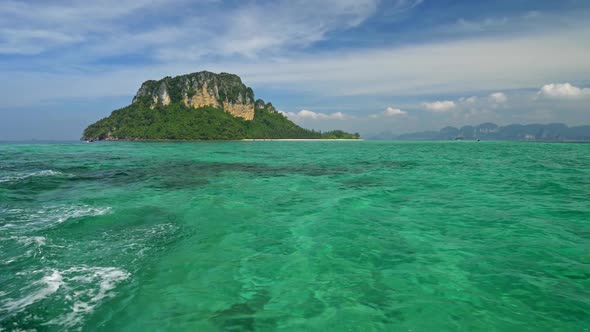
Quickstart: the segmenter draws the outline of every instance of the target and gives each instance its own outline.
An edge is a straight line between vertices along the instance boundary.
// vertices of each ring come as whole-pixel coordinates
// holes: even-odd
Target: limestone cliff
[[[237,75],[225,73],[217,74],[205,71],[174,77],[166,77],[158,81],[150,80],[143,83],[134,98],[132,103],[136,103],[146,97],[150,103],[152,109],[159,105],[165,106],[171,103],[176,103],[180,102],[189,107],[198,108],[206,106],[211,106],[221,108],[226,112],[235,117],[240,117],[247,120],[253,120],[255,113],[254,94],[251,88],[245,86]]]

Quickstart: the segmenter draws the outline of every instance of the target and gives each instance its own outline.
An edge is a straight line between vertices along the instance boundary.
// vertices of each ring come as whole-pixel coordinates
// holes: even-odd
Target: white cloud
[[[448,100],[422,103],[420,106],[431,112],[445,114],[447,119],[456,121],[459,123],[467,123],[471,121],[477,122],[494,121],[498,120],[498,115],[503,111],[508,108],[508,97],[506,93],[500,92],[494,92],[485,97],[478,97],[474,96],[466,97],[461,97],[455,100]]]
[[[407,111],[404,111],[398,108],[391,107],[387,107],[383,112],[377,114],[373,114],[369,115],[369,118],[374,119],[375,119],[383,117],[396,117],[405,116],[408,114]]]
[[[433,43],[404,47],[317,54],[311,56],[294,54],[279,63],[266,62],[259,66],[255,64],[246,66],[229,64],[233,71],[240,73],[249,81],[275,87],[280,85],[290,87],[298,84],[298,89],[311,92],[316,91],[334,96],[385,95],[408,95],[456,93],[462,91],[532,88],[540,82],[566,78],[580,80],[586,79],[590,73],[590,44],[585,42],[590,36],[590,29],[567,33],[569,39],[577,42],[569,42],[562,35],[547,34],[505,39],[484,38],[449,42]],[[536,61],[529,61],[530,57],[535,57]],[[564,60],[556,63],[556,57]]]
[[[461,40],[429,42],[416,45],[367,49],[329,50],[307,53],[293,52],[274,54],[274,50],[288,44],[261,41],[259,46],[244,46],[243,52],[259,56],[250,59],[217,57],[197,58],[205,52],[223,54],[226,41],[236,41],[231,20],[242,8],[225,13],[211,13],[212,18],[197,17],[186,20],[180,19],[177,26],[155,26],[138,34],[126,31],[115,34],[108,30],[106,43],[98,42],[70,54],[65,59],[58,56],[22,66],[14,66],[8,61],[0,63],[0,75],[13,78],[8,82],[0,82],[0,98],[5,106],[41,103],[45,100],[80,97],[131,96],[136,92],[142,81],[203,70],[231,72],[239,75],[246,84],[258,91],[262,89],[285,90],[306,95],[337,96],[365,96],[371,101],[376,96],[407,96],[456,94],[465,91],[495,91],[538,87],[546,82],[586,80],[590,75],[590,31],[588,22],[572,22],[568,29],[540,30],[501,38],[485,37]],[[343,29],[368,15],[371,2],[363,2],[367,7],[357,7],[351,2],[336,6],[330,29]],[[128,51],[145,48],[156,57],[153,63],[126,63],[121,66],[106,65],[91,61],[98,56],[123,54]],[[68,36],[74,31],[81,34],[73,39],[54,36],[51,43],[76,42],[76,38],[90,38],[101,31],[88,33],[89,29],[116,29],[107,24],[96,24],[96,19],[89,23],[64,24],[64,31],[54,28]],[[133,18],[138,10],[172,10],[178,6],[153,7],[134,7],[131,0],[121,0],[125,9],[102,13],[99,17],[116,18]],[[251,3],[247,10],[266,12],[261,21],[268,20],[277,29],[296,30],[297,24],[279,27],[280,20]],[[11,6],[0,5],[0,27],[10,25],[3,19],[10,16],[6,8],[18,7],[16,2],[8,2]],[[47,11],[45,3],[39,14],[46,23],[54,15],[67,15],[56,10]],[[14,52],[24,45],[31,52],[35,52],[34,43],[3,45]],[[27,5],[16,17],[21,20],[25,12],[36,13],[32,5]],[[82,9],[79,1],[72,1],[78,15]],[[272,57],[259,50],[266,47],[272,49]],[[303,45],[306,38],[299,34],[297,45]],[[24,98],[22,92],[32,90],[37,92]],[[64,22],[75,22],[74,15],[68,15]],[[314,36],[313,29],[305,31],[305,36]],[[266,38],[266,32],[260,36],[253,34],[251,38]],[[329,6],[322,4],[322,10],[327,11]],[[356,19],[345,19],[352,15]],[[30,21],[26,16],[23,22]]]
[[[478,102],[478,98],[476,96],[473,96],[469,97],[462,97],[457,100],[461,103],[468,104],[476,104],[474,103]]]
[[[229,5],[217,0],[98,0],[90,2],[82,0],[57,0],[49,2],[30,3],[5,0],[0,7],[0,54],[36,54],[75,42],[84,41],[76,52],[86,52],[85,56],[118,55],[139,51],[146,47],[157,45],[151,54],[162,60],[175,60],[182,59],[195,60],[206,54],[227,56],[236,55],[255,57],[261,52],[278,52],[287,47],[305,47],[325,38],[332,31],[349,29],[357,26],[374,14],[379,4],[379,0],[314,0],[258,2],[242,2],[237,5]],[[150,35],[161,30],[172,31],[170,35],[137,40],[137,35]],[[402,4],[397,11],[409,10],[405,0],[395,0]],[[139,32],[134,26],[145,26]],[[35,39],[31,39],[31,31],[35,31]],[[179,16],[178,8],[184,8]],[[100,48],[93,46],[99,44]]]
[[[494,102],[497,103],[503,103],[507,102],[508,99],[505,93],[500,92],[496,92],[489,95],[489,99]]]
[[[105,44],[112,35],[125,35],[128,28],[127,24],[152,11],[159,11],[171,5],[171,1],[176,5],[187,0],[99,0],[90,2],[81,0],[63,1],[58,0],[49,2],[30,3],[10,0],[5,0],[0,7],[0,54],[38,54],[50,49],[84,42]]]
[[[462,18],[458,19],[455,23],[438,28],[440,32],[446,33],[471,34],[475,33],[498,32],[507,32],[524,31],[528,29],[533,29],[538,26],[544,24],[549,20],[555,23],[565,24],[571,22],[572,15],[546,15],[537,11],[530,11],[523,14],[519,12],[506,16],[494,16],[473,20]]]
[[[400,116],[407,115],[407,112],[400,109],[391,107],[387,107],[385,111],[384,110],[383,115],[388,116]]]
[[[422,103],[422,107],[423,107],[427,110],[432,112],[441,113],[447,112],[453,110],[456,106],[455,102],[453,101],[446,100],[444,101],[426,102]]]
[[[328,32],[357,26],[374,13],[378,4],[378,0],[329,0],[325,1],[307,0],[299,1],[279,1],[268,4],[242,6],[228,13],[221,33],[216,39],[212,46],[222,54],[238,54],[248,56],[256,56],[258,52],[291,46],[292,47],[304,47],[323,39]]]
[[[83,40],[82,36],[71,33],[65,33],[54,31],[39,29],[14,29],[0,28],[0,54],[4,53],[19,54],[37,54],[49,46],[52,46],[68,44],[79,42]]]
[[[492,18],[487,18],[480,21],[471,21],[464,19],[459,19],[455,24],[450,26],[445,29],[451,32],[479,32],[494,29],[498,29],[508,24],[509,20],[507,17],[496,17]]]
[[[289,112],[279,111],[287,117],[292,120],[304,120],[308,119],[317,120],[323,120],[327,119],[338,120],[342,120],[351,118],[352,117],[341,112],[330,113],[330,114],[315,112],[305,109],[298,112]]]
[[[538,95],[543,97],[563,99],[571,98],[575,98],[586,97],[590,96],[590,88],[580,88],[570,84],[571,83],[560,83],[556,84],[546,84],[539,90]]]

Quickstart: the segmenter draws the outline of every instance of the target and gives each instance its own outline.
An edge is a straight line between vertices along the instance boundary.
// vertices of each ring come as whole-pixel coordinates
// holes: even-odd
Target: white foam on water
[[[71,205],[69,206],[46,207],[36,210],[12,209],[0,208],[0,224],[6,220],[11,221],[0,226],[0,230],[24,228],[29,230],[34,229],[40,229],[63,223],[70,219],[83,217],[98,216],[107,214],[112,211],[111,207],[96,207],[85,205]]]
[[[13,175],[7,176],[0,178],[0,183],[5,182],[11,182],[18,181],[33,177],[38,177],[57,176],[72,177],[75,175],[63,173],[59,171],[51,170],[42,170],[26,173],[17,173]]]
[[[59,302],[69,304],[58,317],[49,317],[43,325],[57,325],[67,329],[79,326],[87,315],[93,312],[95,308],[106,300],[115,296],[114,290],[118,284],[130,277],[130,273],[114,267],[75,266],[64,270],[53,269],[45,271],[40,280],[35,281],[24,290],[30,290],[18,299],[8,298],[1,299],[3,304],[0,308],[0,312],[7,312],[14,314],[22,311],[31,305],[42,300]],[[31,274],[23,272],[16,275],[19,276]],[[2,292],[0,297],[4,297],[9,294]],[[43,272],[43,270],[31,272],[34,273]]]
[[[18,312],[24,309],[34,303],[46,298],[57,291],[64,283],[61,273],[57,270],[52,270],[51,274],[46,275],[40,280],[33,283],[33,286],[42,286],[41,288],[35,287],[37,290],[18,299],[9,298],[3,301],[4,305],[0,307],[0,311]]]
[[[46,238],[42,236],[12,236],[10,237],[0,237],[0,249],[4,246],[2,242],[8,241],[13,243],[15,242],[19,244],[22,250],[8,250],[0,253],[0,265],[7,265],[24,258],[35,257],[42,254],[42,247],[46,245]],[[11,255],[7,257],[7,253],[11,253]]]
[[[80,206],[70,206],[72,207],[67,207],[58,212],[62,215],[57,218],[58,223],[61,223],[73,218],[77,218],[89,216],[98,216],[107,214],[111,211],[111,207],[102,207]]]
[[[42,236],[12,236],[11,239],[15,240],[25,246],[29,246],[33,244],[38,247],[44,246],[46,243],[46,237]]]
[[[81,323],[86,315],[90,314],[98,304],[99,306],[103,299],[112,297],[116,294],[112,291],[117,284],[129,278],[130,274],[123,270],[112,267],[74,267],[62,272],[66,277],[67,283],[64,288],[68,289],[68,293],[65,297],[65,301],[72,302],[71,311],[55,318],[46,323],[48,325],[58,325],[69,328],[73,327]]]

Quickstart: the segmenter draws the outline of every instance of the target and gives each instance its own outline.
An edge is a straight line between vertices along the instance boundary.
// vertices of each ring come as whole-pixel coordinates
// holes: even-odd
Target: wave
[[[48,228],[74,218],[98,216],[107,214],[112,211],[111,207],[94,207],[86,205],[72,205],[68,206],[61,206],[45,207],[37,210],[23,209],[0,208],[0,230],[15,229],[22,229],[31,230]]]
[[[58,210],[58,215],[57,222],[62,223],[70,219],[83,217],[90,216],[98,216],[107,214],[111,212],[111,207],[102,207],[80,206],[74,206],[70,207],[67,207],[63,209]]]
[[[42,253],[42,247],[46,245],[47,238],[43,236],[13,236],[5,238],[0,238],[0,247],[6,250],[0,251],[0,265],[7,265],[19,260],[34,257],[41,257],[43,260]]]
[[[59,171],[51,170],[42,170],[26,173],[17,173],[13,175],[1,177],[0,179],[0,183],[5,182],[13,182],[22,180],[33,177],[44,177],[55,176],[68,177],[72,177],[75,175],[64,173]]]
[[[0,307],[0,311],[5,311],[13,313],[20,311],[34,303],[46,298],[57,291],[63,285],[63,278],[61,274],[58,270],[53,270],[50,275],[45,275],[42,279],[33,283],[31,287],[36,288],[36,290],[20,298],[16,299],[9,298],[3,301],[4,305]]]
[[[6,292],[0,294],[0,298],[5,297],[2,301],[4,305],[0,307],[0,312],[4,311],[13,315],[42,300],[50,302],[65,302],[71,305],[56,317],[43,322],[43,325],[57,325],[66,328],[71,328],[83,322],[84,318],[106,299],[114,297],[116,293],[112,290],[119,284],[130,277],[130,273],[124,270],[113,267],[76,266],[63,270],[53,269],[45,270],[41,279],[33,282],[25,289],[21,289],[27,294],[16,299],[8,298]]]
[[[33,244],[37,247],[40,247],[46,244],[46,237],[42,236],[14,236],[10,238],[20,243],[27,247]]]
[[[81,323],[86,315],[90,314],[104,299],[114,297],[115,293],[111,291],[121,282],[129,278],[130,274],[123,270],[112,267],[74,267],[67,270],[63,271],[67,283],[64,287],[68,293],[66,300],[73,303],[71,307],[71,311],[55,318],[46,323],[49,325],[57,325],[69,328],[73,327]]]

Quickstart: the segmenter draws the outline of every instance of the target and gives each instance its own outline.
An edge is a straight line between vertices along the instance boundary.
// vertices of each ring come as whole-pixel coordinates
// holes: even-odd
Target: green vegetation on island
[[[102,119],[86,128],[82,138],[86,140],[228,140],[251,139],[360,139],[359,133],[352,134],[339,130],[324,132],[305,129],[297,125],[275,110],[271,103],[265,103],[261,99],[254,101],[254,94],[251,88],[245,86],[238,76],[224,73],[218,74],[201,72],[172,78],[167,77],[159,81],[146,81],[140,88],[131,105],[112,112],[110,116]]]
[[[252,138],[263,139],[277,138],[324,139],[359,139],[359,134],[351,134],[338,130],[326,132],[321,132],[302,128],[290,121],[283,115],[277,112],[270,112],[264,109],[255,109],[254,119],[249,121],[229,114],[218,108],[207,106],[196,109],[177,103],[151,109],[144,103],[135,103],[129,106],[115,111],[110,116],[91,125],[84,131],[83,138],[97,140],[138,140],[142,139],[163,140],[232,140]]]

